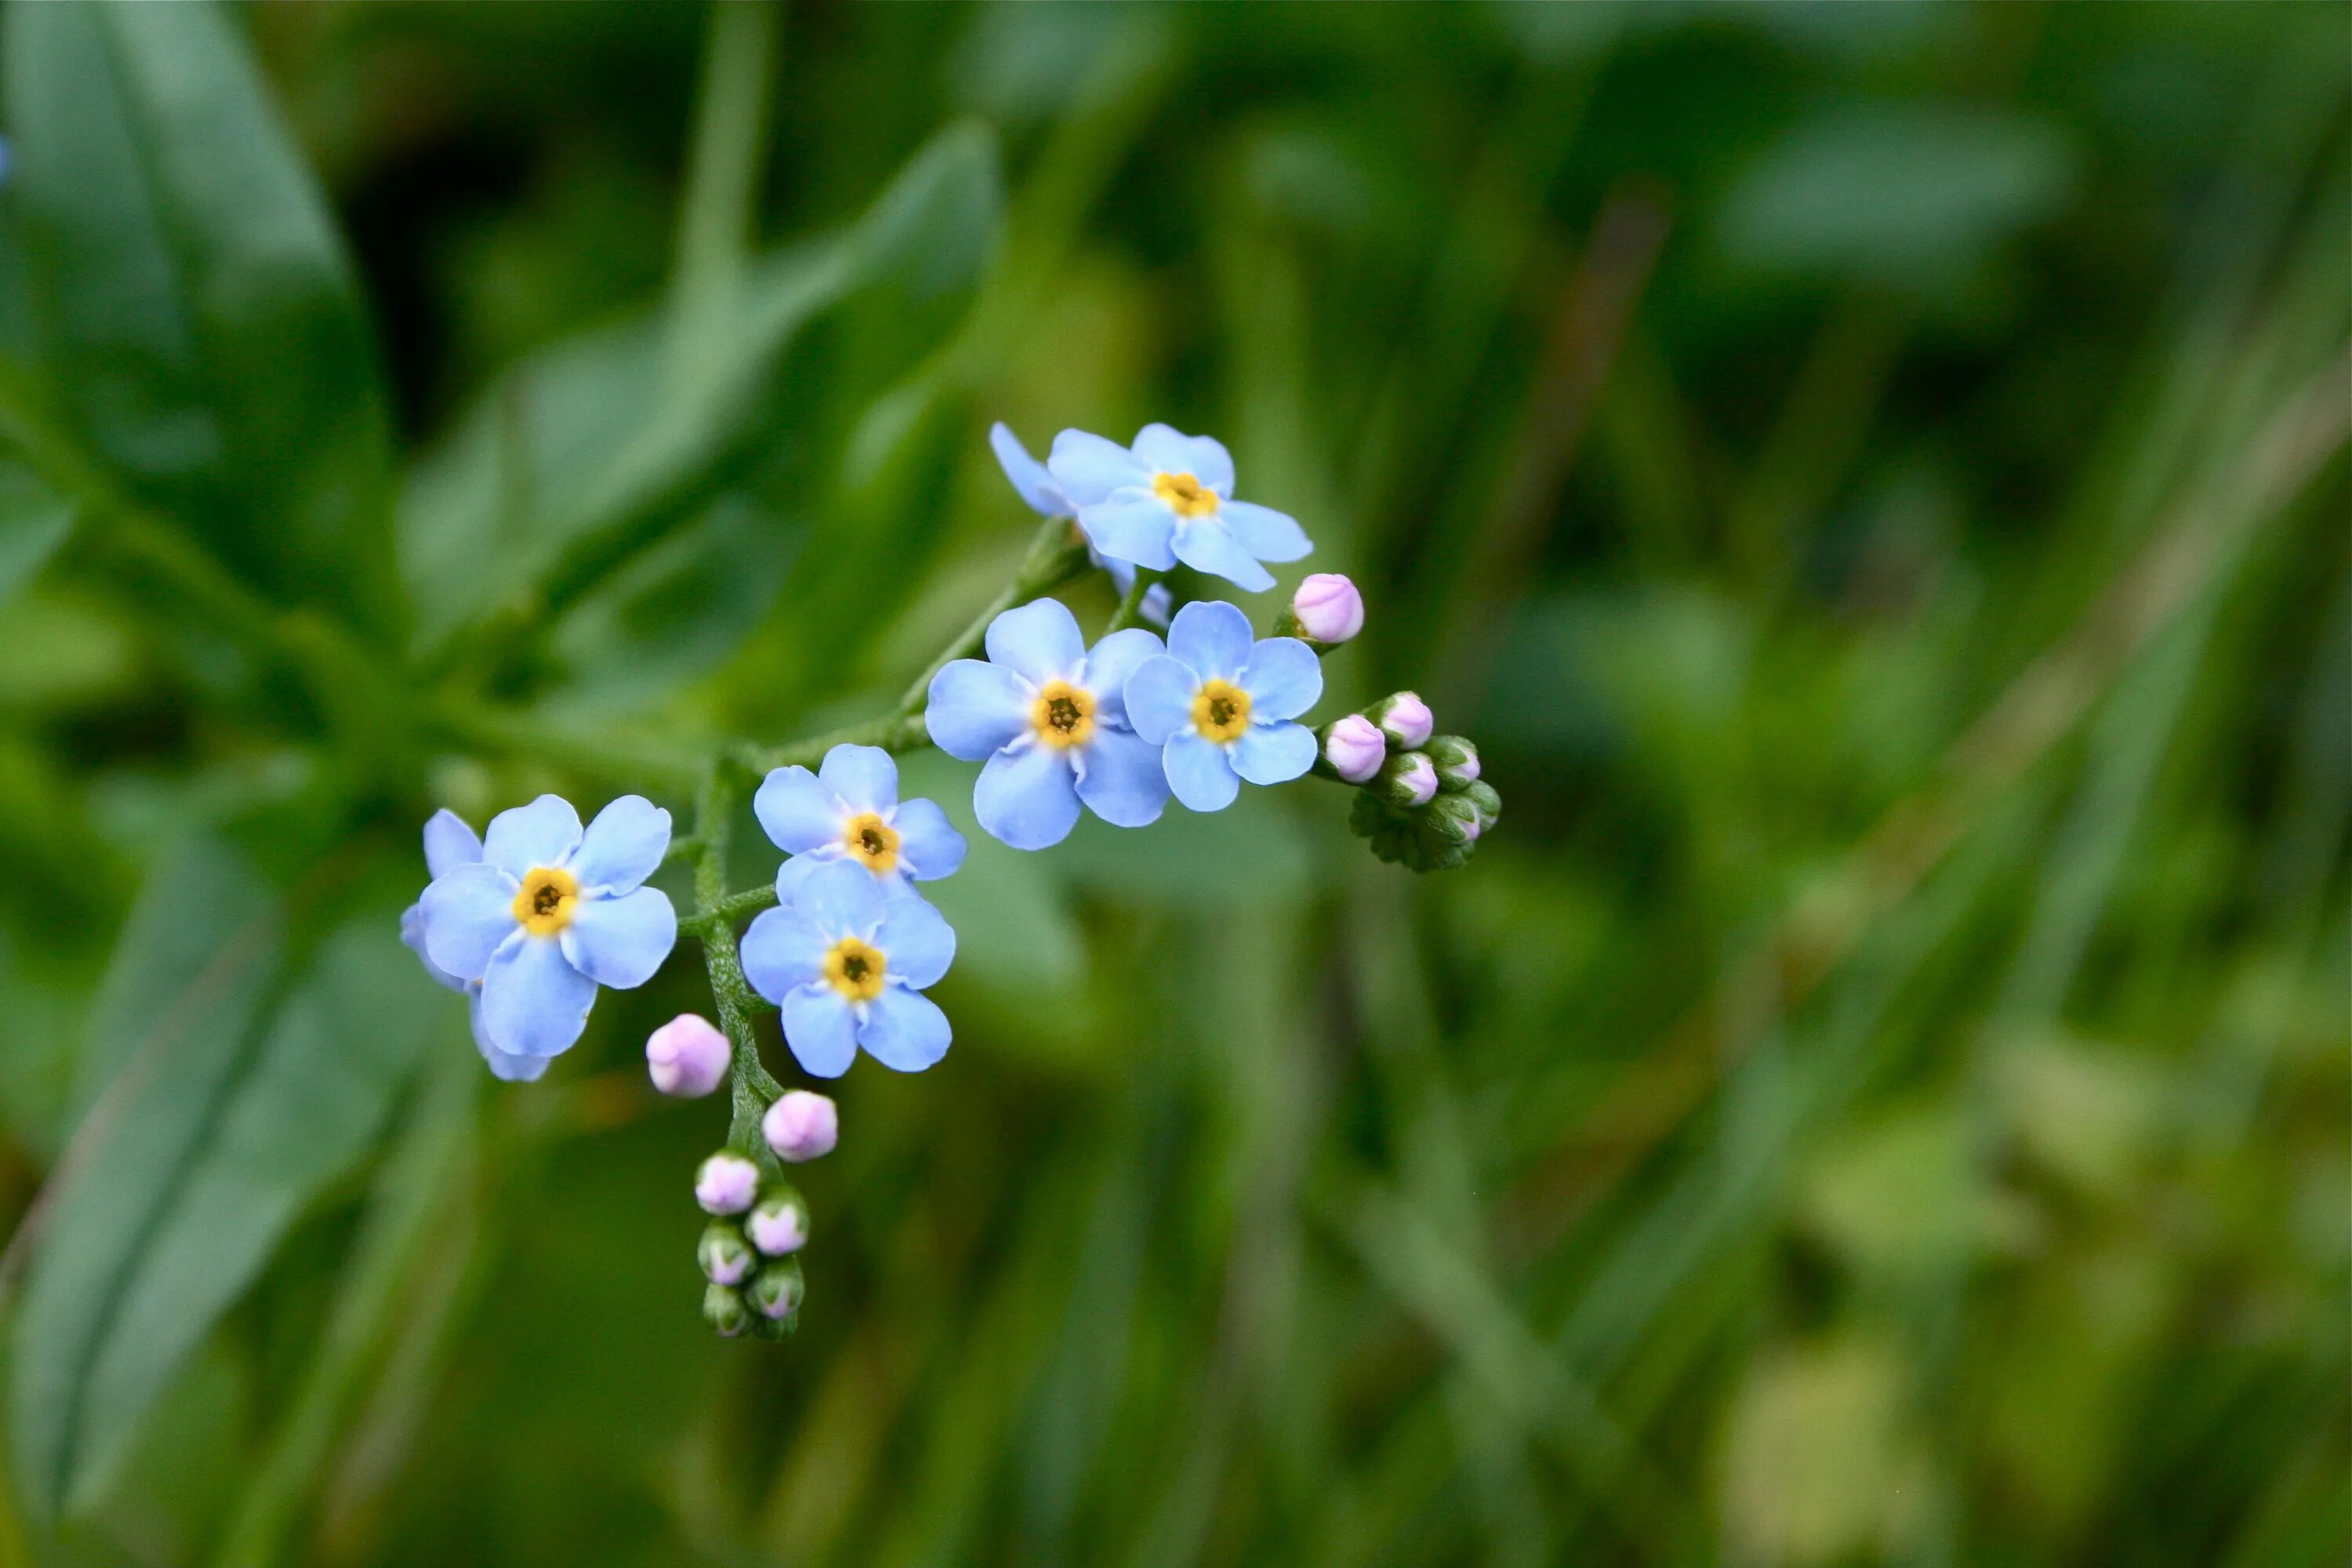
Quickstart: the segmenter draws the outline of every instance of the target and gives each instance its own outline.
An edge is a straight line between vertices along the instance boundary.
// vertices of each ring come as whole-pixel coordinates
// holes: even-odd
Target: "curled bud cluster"
[[[1381,858],[1419,871],[1454,868],[1466,861],[1483,833],[1498,821],[1502,804],[1496,792],[1481,779],[1480,757],[1475,743],[1457,736],[1433,734],[1434,716],[1419,695],[1406,690],[1383,699],[1361,712],[1336,721],[1319,732],[1318,773],[1361,786],[1350,816],[1350,827]]]
[[[810,1237],[809,1209],[799,1191],[782,1179],[765,1177],[754,1161],[729,1149],[708,1157],[697,1173],[696,1196],[700,1206],[714,1216],[698,1239],[696,1257],[706,1281],[703,1315],[723,1338],[750,1332],[756,1337],[779,1340],[793,1332],[805,1285],[798,1255]],[[838,1136],[837,1107],[829,1097],[795,1089],[778,1097],[762,1118],[762,1139],[778,1160],[797,1163],[818,1158],[835,1149]]]

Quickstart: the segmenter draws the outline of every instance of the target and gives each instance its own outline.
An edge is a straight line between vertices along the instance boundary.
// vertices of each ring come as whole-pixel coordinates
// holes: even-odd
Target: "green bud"
[[[1480,777],[1480,760],[1477,749],[1472,742],[1459,736],[1433,736],[1423,749],[1436,769],[1441,791],[1456,792],[1465,789]]]
[[[1476,805],[1462,795],[1442,795],[1423,814],[1426,827],[1430,834],[1448,847],[1456,847],[1475,842],[1483,827]]]
[[[1389,805],[1410,811],[1424,805],[1438,794],[1438,777],[1429,758],[1416,751],[1390,755],[1368,787],[1375,792]]]
[[[719,1286],[740,1286],[757,1259],[737,1224],[724,1219],[715,1220],[706,1227],[698,1245],[697,1257],[706,1278]]]
[[[741,1292],[736,1289],[713,1282],[707,1286],[703,1302],[703,1316],[721,1337],[732,1338],[740,1335],[751,1321],[751,1315]]]
[[[1499,795],[1493,786],[1481,780],[1467,785],[1462,792],[1464,797],[1477,806],[1483,829],[1494,826],[1499,820],[1502,805]]]
[[[781,1319],[770,1319],[755,1315],[751,1318],[751,1335],[755,1338],[773,1342],[780,1342],[791,1339],[796,1331],[799,1319],[796,1310]]]
[[[801,1266],[797,1258],[788,1258],[778,1262],[771,1262],[761,1268],[745,1293],[751,1308],[761,1317],[772,1321],[788,1317],[796,1312],[804,1294],[804,1282]]]

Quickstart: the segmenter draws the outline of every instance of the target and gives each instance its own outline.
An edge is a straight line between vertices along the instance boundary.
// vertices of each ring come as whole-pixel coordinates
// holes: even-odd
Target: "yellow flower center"
[[[1198,733],[1213,742],[1225,743],[1238,739],[1248,728],[1252,700],[1247,692],[1220,678],[1212,678],[1202,682],[1192,702],[1192,721]]]
[[[1214,512],[1220,505],[1219,497],[1189,472],[1172,474],[1162,471],[1155,475],[1152,485],[1155,495],[1183,518],[1194,518]]]
[[[511,905],[511,912],[531,935],[544,937],[559,933],[572,922],[577,900],[578,886],[576,879],[563,868],[534,868],[525,875]]]
[[[823,964],[826,981],[845,998],[853,1002],[870,1001],[881,993],[887,963],[883,952],[856,937],[843,937],[827,952]]]
[[[1039,691],[1033,706],[1032,723],[1040,742],[1060,751],[1089,742],[1095,727],[1095,697],[1083,688],[1058,679],[1047,682]]]
[[[851,855],[877,874],[888,873],[896,868],[901,836],[877,813],[867,812],[852,816],[845,826],[842,841]]]

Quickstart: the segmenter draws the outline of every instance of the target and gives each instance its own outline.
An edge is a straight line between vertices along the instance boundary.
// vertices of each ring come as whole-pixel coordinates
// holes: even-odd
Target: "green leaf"
[[[173,1374],[264,1264],[304,1205],[362,1160],[436,1019],[436,994],[394,937],[395,910],[366,900],[312,952],[289,959],[278,902],[228,850],[199,844],[173,858],[129,921],[94,1022],[95,1059],[120,1063],[61,1161],[49,1209],[40,1221],[14,1343],[13,1446],[26,1495],[40,1511],[86,1510],[100,1499]]]
[[[390,615],[389,433],[374,353],[348,262],[320,194],[270,106],[244,40],[222,9],[191,4],[153,6],[10,5],[5,27],[6,114],[37,344],[53,375],[68,427],[132,494],[194,527],[226,563],[283,600],[321,600],[379,623]]]
[[[13,460],[0,460],[0,602],[6,599],[38,570],[69,531],[75,515],[71,502],[47,486],[27,466]]]

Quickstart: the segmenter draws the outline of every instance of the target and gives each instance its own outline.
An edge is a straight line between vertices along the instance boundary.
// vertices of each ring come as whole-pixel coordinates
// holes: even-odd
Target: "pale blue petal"
[[[671,814],[636,795],[619,796],[604,807],[589,826],[569,866],[583,889],[603,889],[617,895],[635,889],[661,866],[672,832]]]
[[[1085,748],[1076,789],[1080,799],[1101,819],[1121,827],[1140,827],[1158,820],[1170,791],[1160,763],[1160,748],[1128,730],[1098,729],[1092,742]]]
[[[898,805],[898,766],[890,753],[875,746],[845,744],[832,747],[821,764],[818,775],[821,784],[834,794],[851,813],[875,812],[887,816]]]
[[[1166,584],[1155,584],[1147,589],[1141,603],[1141,617],[1152,625],[1164,627],[1168,625],[1173,605],[1172,593]]]
[[[465,980],[480,979],[487,970],[495,951],[520,927],[511,909],[520,884],[490,864],[462,865],[435,880],[421,898],[426,955],[438,969]]]
[[[746,977],[755,991],[772,1003],[779,1003],[794,988],[819,981],[823,972],[823,960],[832,942],[811,919],[795,909],[785,907],[764,911],[755,918],[740,941],[738,956]]]
[[[919,990],[934,984],[947,973],[956,950],[956,935],[946,919],[926,900],[917,897],[889,900],[888,911],[872,941],[885,953],[887,979]]]
[[[1154,470],[1173,473],[1191,473],[1204,486],[1223,497],[1231,495],[1235,472],[1228,451],[1219,441],[1208,437],[1186,437],[1163,423],[1147,425],[1137,437],[1132,448],[1137,458]]]
[[[1028,507],[1045,516],[1067,516],[1074,509],[1044,464],[1032,457],[1004,422],[994,423],[990,433],[990,443],[1007,478]]]
[[[567,801],[551,795],[543,795],[527,805],[503,811],[492,819],[485,841],[483,859],[519,879],[532,868],[559,867],[582,839],[582,827],[576,812]]]
[[[482,1018],[479,986],[468,988],[468,1017],[473,1038],[480,1054],[495,1077],[504,1081],[533,1082],[543,1076],[552,1059],[549,1057],[516,1054],[502,1050],[489,1037]]]
[[[974,787],[974,811],[982,828],[1012,847],[1027,850],[1042,849],[1063,840],[1073,826],[1080,811],[1068,754],[1032,742],[1000,752],[990,759]]]
[[[547,1057],[563,1052],[578,1039],[597,991],[594,982],[572,966],[556,940],[532,937],[519,931],[498,951],[483,980],[482,1019],[493,1043],[510,1054]]]
[[[839,841],[843,828],[843,812],[835,796],[805,767],[796,765],[771,770],[754,794],[753,813],[772,842],[790,854],[800,855]]]
[[[1176,558],[1195,570],[1227,579],[1246,591],[1260,592],[1274,585],[1273,576],[1248,553],[1214,514],[1192,520],[1177,530],[1172,543]]]
[[[794,887],[793,907],[810,919],[818,930],[832,938],[851,935],[868,937],[884,915],[884,901],[872,876],[863,866],[845,859],[822,861]]]
[[[1169,652],[1202,679],[1219,678],[1233,680],[1251,656],[1254,634],[1247,616],[1236,606],[1223,600],[1198,600],[1179,609],[1171,625],[1168,641]]]
[[[1255,642],[1235,683],[1251,696],[1253,719],[1291,720],[1311,709],[1323,693],[1321,661],[1310,647],[1296,638],[1276,637]]]
[[[828,984],[819,982],[800,985],[783,995],[780,1005],[781,1019],[786,1043],[804,1071],[820,1078],[837,1078],[845,1072],[856,1058],[856,1023],[848,1002]]]
[[[928,880],[951,876],[963,863],[969,847],[962,835],[950,825],[941,806],[928,798],[907,801],[899,806],[892,824],[900,836],[899,868],[914,879]]]
[[[1177,527],[1177,517],[1165,503],[1147,494],[1139,497],[1123,497],[1081,507],[1077,514],[1080,526],[1094,547],[1104,556],[1163,572],[1171,569],[1178,560],[1171,542]]]
[[[1070,679],[1081,668],[1087,647],[1075,616],[1059,600],[1042,598],[996,616],[985,634],[985,648],[991,663],[1008,668],[1037,687],[1057,679]]]
[[[930,683],[925,723],[931,741],[949,755],[968,762],[980,762],[1028,731],[1035,694],[1033,687],[1010,669],[976,660],[958,659],[944,667]]]
[[[1191,705],[1202,681],[1190,666],[1176,658],[1162,655],[1143,661],[1128,679],[1123,689],[1123,702],[1129,721],[1141,739],[1152,746],[1161,745],[1191,726]]]
[[[580,899],[574,905],[572,921],[560,935],[564,956],[579,970],[602,985],[622,989],[635,988],[649,979],[669,954],[677,935],[675,911],[667,896],[657,889],[641,887],[617,898]]]
[[[420,902],[409,906],[401,916],[400,939],[415,954],[430,977],[439,984],[452,990],[465,991],[469,982],[443,969],[433,962],[425,945],[424,908]]]
[[[919,993],[887,985],[868,1005],[857,1031],[858,1041],[882,1066],[902,1073],[926,1070],[943,1058],[951,1043],[951,1028],[944,1011]]]
[[[1307,773],[1316,760],[1318,746],[1313,731],[1295,722],[1281,721],[1269,724],[1254,724],[1228,748],[1231,765],[1242,778],[1255,784],[1266,785],[1285,783]]]
[[[1175,796],[1192,810],[1213,813],[1230,805],[1238,795],[1239,782],[1223,749],[1189,730],[1173,736],[1161,753],[1165,774]]]
[[[1300,525],[1289,515],[1253,503],[1231,500],[1220,508],[1219,515],[1244,550],[1260,561],[1285,563],[1297,561],[1311,552],[1312,545]]]
[[[1129,450],[1101,437],[1076,429],[1066,429],[1056,436],[1047,459],[1047,468],[1070,502],[1082,507],[1106,499],[1121,487],[1149,486],[1151,475]]]
[[[429,818],[423,831],[424,851],[430,877],[437,878],[458,865],[478,862],[483,858],[481,840],[465,821],[448,809],[440,809]]]
[[[1140,664],[1163,651],[1160,637],[1142,628],[1129,628],[1113,633],[1097,642],[1087,656],[1085,671],[1085,685],[1098,700],[1098,716],[1123,721],[1125,717],[1123,690],[1129,678]]]

